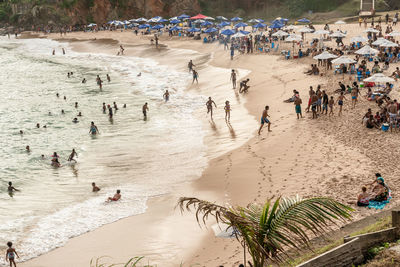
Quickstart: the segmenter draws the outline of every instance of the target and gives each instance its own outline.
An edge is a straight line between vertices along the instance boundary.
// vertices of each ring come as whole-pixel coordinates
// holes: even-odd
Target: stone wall
[[[364,261],[364,256],[370,247],[386,242],[390,242],[399,239],[400,219],[400,211],[392,211],[392,228],[386,229],[381,231],[350,237],[344,237],[344,244],[331,250],[312,259],[297,266],[298,267],[309,267],[322,266],[326,267],[349,266],[360,264]]]

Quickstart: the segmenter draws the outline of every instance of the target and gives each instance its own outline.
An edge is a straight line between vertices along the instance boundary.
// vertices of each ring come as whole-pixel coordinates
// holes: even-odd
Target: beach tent
[[[318,60],[324,60],[328,59],[337,58],[337,56],[328,52],[329,51],[326,51],[322,52],[322,53],[318,55],[313,57],[313,59]]]
[[[149,24],[143,24],[137,27],[140,29],[143,29],[151,27]]]
[[[234,34],[236,33],[232,30],[230,29],[226,29],[222,31],[221,34],[229,36]]]
[[[365,55],[374,55],[379,53],[379,51],[370,47],[369,45],[365,45],[365,46],[355,52],[356,54]]]
[[[227,21],[228,19],[222,16],[217,16],[216,19],[223,21]]]
[[[218,27],[222,28],[226,26],[229,26],[230,24],[230,23],[223,21],[225,22],[221,22],[221,23],[217,25]]]
[[[189,32],[199,32],[202,30],[198,28],[191,28],[186,30]]]
[[[243,19],[239,17],[235,17],[230,20],[233,22],[242,21]]]
[[[173,19],[175,20],[171,20],[170,23],[173,24],[177,24],[182,22],[178,19]]]
[[[356,63],[356,61],[345,56],[342,56],[338,58],[333,60],[332,61],[333,64],[351,64]]]
[[[379,33],[379,31],[373,28],[369,28],[367,29],[363,32],[377,33]]]
[[[361,36],[354,36],[356,37],[352,37],[351,40],[350,38],[351,42],[356,42],[354,43],[362,42],[360,43],[365,42],[367,41],[367,39]]]
[[[207,16],[200,14],[197,15],[192,17],[189,19],[195,20],[199,19],[203,19],[207,18]]]
[[[280,30],[272,34],[272,36],[277,37],[284,37],[289,35],[287,32]]]
[[[305,18],[303,18],[296,21],[299,21],[297,22],[304,23],[310,23],[311,21]]]
[[[204,33],[210,33],[218,31],[216,28],[209,28],[205,30]]]
[[[183,15],[178,16],[178,19],[186,19],[190,18],[190,16],[185,14],[181,14]]]
[[[318,30],[314,32],[313,33],[313,34],[320,35],[330,34],[330,32],[326,30]]]
[[[381,73],[376,73],[370,77],[363,80],[365,82],[371,82],[380,83],[392,82],[396,81],[392,78],[388,77]]]
[[[396,37],[394,36],[400,36],[400,32],[394,31],[390,33],[386,36]]]
[[[182,28],[178,26],[175,26],[171,28],[170,27],[170,31],[178,31],[182,30]]]
[[[239,23],[238,23],[235,25],[233,26],[236,28],[244,27],[248,26],[248,24],[241,22]]]

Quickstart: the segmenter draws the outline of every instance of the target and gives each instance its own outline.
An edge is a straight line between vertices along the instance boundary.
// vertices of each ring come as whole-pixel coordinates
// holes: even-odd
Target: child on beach
[[[331,116],[331,114],[334,115],[333,111],[333,107],[335,103],[333,96],[332,95],[328,103],[329,108],[330,112],[329,111],[329,116]]]
[[[15,258],[16,255],[19,259],[19,256],[14,248],[12,248],[12,242],[8,242],[7,244],[8,248],[6,252],[6,261],[9,262],[10,262],[10,267],[14,264],[14,267],[16,267]]]
[[[227,101],[226,100],[224,109],[225,111],[225,120],[230,121],[230,113],[231,109],[229,101]]]

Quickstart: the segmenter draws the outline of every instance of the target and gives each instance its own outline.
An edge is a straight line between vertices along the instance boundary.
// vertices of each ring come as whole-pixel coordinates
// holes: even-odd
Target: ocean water
[[[0,251],[4,251],[6,242],[11,241],[15,243],[22,260],[32,258],[64,244],[68,239],[124,217],[145,212],[147,198],[169,192],[173,186],[199,177],[207,164],[206,147],[203,142],[204,132],[201,121],[195,119],[194,112],[205,105],[198,95],[183,91],[190,78],[189,74],[172,70],[149,59],[122,57],[90,53],[74,53],[64,44],[45,39],[23,40],[10,40],[3,38],[0,42],[0,158]],[[115,101],[119,107],[112,121],[102,111],[102,103],[111,104]],[[119,203],[104,204],[105,199],[114,193],[116,189],[121,189],[122,199]],[[62,167],[54,168],[49,165],[53,151],[59,154]],[[77,164],[69,165],[66,160],[73,147],[78,154]],[[95,122],[101,134],[92,138],[88,133],[91,120]],[[11,196],[7,192],[7,185],[10,180],[20,191]],[[141,109],[145,102],[149,103],[149,119],[144,121]],[[162,99],[163,92],[167,89],[171,92],[171,101],[166,103]],[[96,84],[96,75],[100,75],[104,83],[101,92]],[[91,181],[103,189],[97,193],[91,193]],[[77,124],[71,122],[78,112],[83,112]],[[68,53],[62,56],[61,47],[65,47]],[[30,154],[25,151],[27,144],[32,148]],[[105,80],[107,72],[111,78],[110,84]],[[0,265],[4,263],[3,252],[0,257]],[[56,56],[51,55],[52,48],[56,48]],[[80,83],[84,76],[87,80],[86,84]],[[67,71],[75,74],[68,79]],[[36,123],[40,123],[41,128],[36,128]],[[18,130],[23,130],[24,134],[20,135]],[[78,101],[78,108],[73,107]]]

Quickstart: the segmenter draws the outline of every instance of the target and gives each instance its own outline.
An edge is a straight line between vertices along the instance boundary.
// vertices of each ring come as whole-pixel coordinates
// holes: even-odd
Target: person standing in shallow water
[[[95,135],[99,134],[99,131],[97,127],[94,123],[95,122],[91,122],[91,124],[89,132],[91,135]]]
[[[231,75],[230,79],[232,83],[233,89],[236,89],[236,73],[234,69],[232,69]]]
[[[147,101],[143,106],[142,108],[143,116],[144,114],[144,119],[148,118],[147,117],[147,111],[149,110]]]
[[[198,85],[198,76],[199,76],[196,70],[193,69],[192,71],[193,77],[192,85],[194,82],[195,81],[196,81]]]
[[[225,111],[225,120],[229,122],[230,120],[230,113],[231,109],[229,101],[227,101],[226,100],[224,109]]]
[[[211,119],[213,119],[213,105],[212,107],[213,103],[216,109],[217,107],[217,106],[215,102],[210,98],[212,97],[209,97],[208,101],[206,103],[207,110],[207,114],[210,113],[211,115]]]
[[[194,65],[192,60],[191,59],[188,63],[189,74],[191,71],[192,73],[193,67],[196,65]]]
[[[165,98],[165,102],[169,101],[169,98],[170,94],[168,90],[167,89],[163,95],[164,100]]]
[[[12,248],[12,242],[7,242],[8,250],[7,248],[6,255],[6,261],[10,263],[10,267],[12,267],[13,264],[14,266],[15,267],[16,267],[15,258],[16,255],[19,259],[19,256],[14,248]]]

